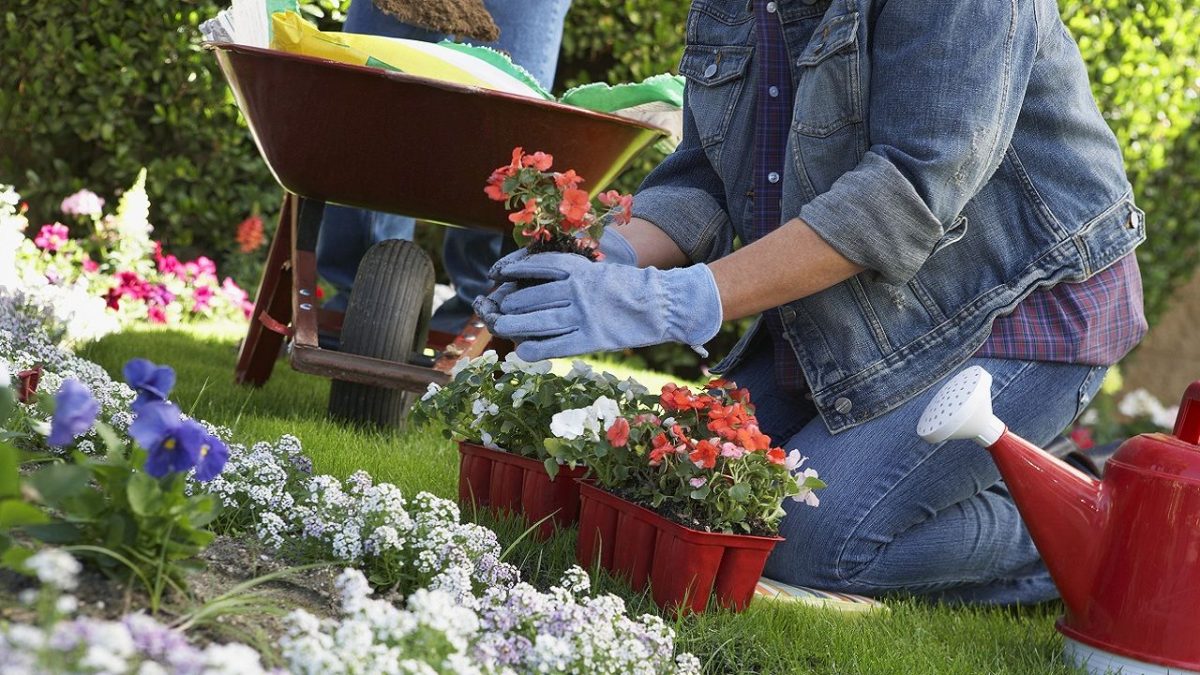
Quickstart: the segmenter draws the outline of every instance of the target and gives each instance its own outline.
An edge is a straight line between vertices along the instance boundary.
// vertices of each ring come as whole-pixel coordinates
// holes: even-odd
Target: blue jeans
[[[326,208],[316,252],[319,274],[339,291],[325,306],[343,312],[361,259],[374,244],[387,239],[413,239],[415,223],[411,217],[333,205]],[[501,31],[499,41],[488,45],[509,54],[513,61],[526,69],[546,88],[552,87],[563,30],[563,23],[571,0],[484,0]],[[486,273],[499,257],[504,235],[449,227],[445,234],[443,257],[445,268],[456,290],[455,297],[443,304],[433,316],[431,328],[456,333],[473,313],[471,304],[476,296],[488,292],[493,284]],[[446,36],[404,24],[378,9],[371,0],[353,0],[343,29],[348,32],[439,42]]]
[[[874,596],[902,591],[949,602],[1024,604],[1050,600],[1058,594],[987,450],[970,441],[954,441],[932,446],[915,433],[918,418],[942,382],[882,417],[831,436],[805,396],[780,391],[775,387],[769,338],[728,377],[750,390],[762,429],[774,439],[788,439],[783,448],[799,450],[830,486],[819,492],[820,506],[813,508],[788,500],[781,534],[787,539],[776,547],[766,566],[765,575],[786,583]],[[1015,433],[1040,446],[1048,443],[1077,417],[1099,388],[1107,368],[1056,363],[974,358],[962,366],[981,365],[993,375],[994,411]]]

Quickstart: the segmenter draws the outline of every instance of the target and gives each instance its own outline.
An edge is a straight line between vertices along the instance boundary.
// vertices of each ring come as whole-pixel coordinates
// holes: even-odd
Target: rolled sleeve
[[[727,211],[723,182],[713,168],[701,144],[685,91],[683,113],[683,135],[679,147],[648,175],[635,195],[632,216],[651,222],[671,238],[675,243],[694,263],[713,261],[731,253],[733,245],[733,227]]]
[[[893,164],[879,155],[869,152],[855,169],[839,178],[828,191],[801,208],[800,217],[832,247],[849,260],[869,270],[874,270],[890,283],[905,283],[917,273],[942,235],[943,227],[913,186]]]
[[[868,123],[871,146],[855,168],[839,177],[828,190],[801,208],[799,216],[845,258],[874,271],[890,283],[906,283],[920,270],[949,225],[999,167],[1015,130],[1038,47],[1039,33],[1034,3],[1011,0],[890,0],[885,3],[873,30]]]

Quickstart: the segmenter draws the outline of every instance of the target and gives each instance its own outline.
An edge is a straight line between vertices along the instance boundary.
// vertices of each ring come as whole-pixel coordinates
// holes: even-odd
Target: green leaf
[[[71,464],[56,464],[44,468],[38,471],[29,478],[29,483],[37,492],[43,501],[52,505],[57,505],[90,489],[88,483],[91,473],[87,467]]]
[[[163,493],[158,480],[142,472],[135,472],[130,478],[127,491],[130,507],[134,513],[140,516],[146,516],[160,512],[164,506]]]
[[[0,502],[0,529],[6,530],[27,525],[38,525],[50,522],[50,517],[39,508],[18,499],[6,499]]]
[[[53,544],[68,544],[78,542],[81,538],[81,530],[71,523],[59,522],[49,524],[28,526],[22,529],[30,535],[46,543]]]
[[[553,457],[545,459],[544,466],[547,473],[552,480],[559,474],[560,467],[556,460]]]
[[[35,551],[29,548],[17,545],[6,549],[0,557],[0,566],[19,572],[23,574],[28,574],[27,569],[24,564],[27,559],[33,555]]]
[[[692,490],[690,493],[690,497],[695,500],[702,500],[708,497],[711,492],[709,485],[705,485],[700,488]]]
[[[19,466],[20,462],[19,453],[15,448],[6,443],[0,443],[0,497],[14,496],[19,494]]]
[[[731,487],[728,492],[729,496],[735,501],[741,503],[747,501],[751,494],[751,486],[747,483],[738,483]]]

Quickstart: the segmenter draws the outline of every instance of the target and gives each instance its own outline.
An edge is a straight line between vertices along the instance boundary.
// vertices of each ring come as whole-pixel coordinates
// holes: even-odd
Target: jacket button
[[[834,401],[834,409],[839,413],[844,415],[849,413],[853,406],[852,402],[847,398],[841,397]]]
[[[703,74],[705,78],[712,78],[717,72],[718,68],[716,64],[709,64],[705,69]]]

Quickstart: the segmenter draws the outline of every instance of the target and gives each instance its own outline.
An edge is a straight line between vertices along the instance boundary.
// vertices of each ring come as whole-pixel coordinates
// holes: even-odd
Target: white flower
[[[61,595],[56,601],[55,605],[58,613],[68,615],[73,614],[78,608],[78,601],[75,596],[69,595]]]
[[[78,584],[78,575],[82,568],[79,562],[67,552],[53,548],[45,548],[27,559],[24,565],[33,571],[41,582],[61,590],[74,590]]]
[[[603,422],[603,427],[606,432],[620,415],[620,410],[616,401],[607,397],[603,396],[596,400],[591,408],[598,422]]]
[[[1151,393],[1144,389],[1139,388],[1125,396],[1118,405],[1118,409],[1121,414],[1131,418],[1144,417],[1154,419],[1163,415],[1165,407]]]
[[[553,415],[551,419],[550,432],[556,437],[568,440],[573,440],[582,436],[591,408],[579,408],[561,411]]]
[[[793,449],[787,456],[785,460],[785,467],[789,472],[793,472],[801,466],[806,459],[806,458],[802,456],[798,450]]]
[[[570,371],[564,376],[568,379],[577,380],[589,379],[593,373],[593,368],[585,362],[580,360],[574,360]]]
[[[791,497],[793,501],[802,502],[812,507],[818,507],[821,502],[813,489],[805,485],[808,478],[819,478],[819,473],[815,470],[810,468],[794,475],[794,479],[797,485],[798,492]]]
[[[516,372],[523,372],[532,375],[544,375],[550,373],[553,367],[553,363],[548,360],[542,360],[533,362],[529,362],[522,359],[514,351],[507,354],[501,366],[502,373],[510,374]]]
[[[421,396],[421,401],[426,401],[436,395],[441,388],[441,386],[436,383],[430,383],[427,388],[426,392]]]

